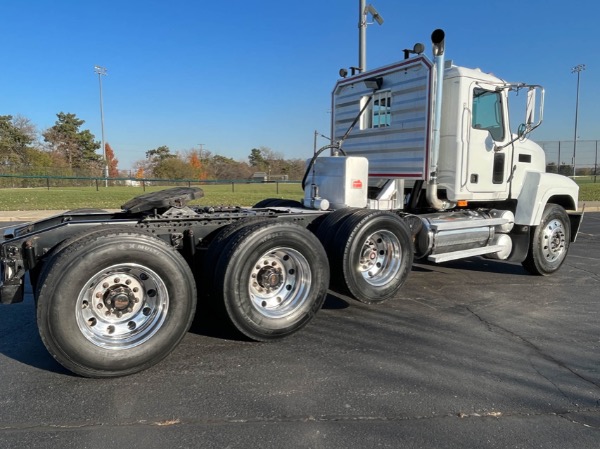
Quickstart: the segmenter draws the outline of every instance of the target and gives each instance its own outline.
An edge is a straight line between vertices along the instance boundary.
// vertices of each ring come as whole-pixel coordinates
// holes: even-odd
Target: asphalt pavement
[[[474,258],[442,264],[416,263],[408,280],[395,299],[377,306],[368,306],[332,293],[312,323],[294,336],[275,343],[252,343],[228,334],[199,311],[199,319],[178,348],[160,364],[140,374],[112,380],[89,380],[69,374],[48,355],[37,333],[34,306],[30,291],[23,304],[0,306],[0,448],[103,448],[111,447],[150,448],[291,448],[597,448],[600,440],[600,299],[600,213],[587,213],[578,238],[561,270],[552,277],[530,276],[517,264]]]

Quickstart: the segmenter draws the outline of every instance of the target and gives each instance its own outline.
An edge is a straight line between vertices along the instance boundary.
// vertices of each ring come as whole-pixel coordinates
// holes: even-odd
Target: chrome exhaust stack
[[[431,36],[433,49],[435,73],[436,77],[435,90],[432,145],[432,149],[430,159],[430,176],[427,188],[426,197],[429,205],[437,210],[446,210],[454,207],[455,203],[445,200],[440,200],[437,195],[438,183],[437,174],[440,144],[442,103],[444,70],[445,32],[440,29],[435,29]]]

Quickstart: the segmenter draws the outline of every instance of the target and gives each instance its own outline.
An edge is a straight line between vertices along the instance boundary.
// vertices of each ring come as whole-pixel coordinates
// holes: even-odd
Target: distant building
[[[256,172],[252,175],[251,179],[254,181],[267,182],[268,180],[268,176],[266,172]]]

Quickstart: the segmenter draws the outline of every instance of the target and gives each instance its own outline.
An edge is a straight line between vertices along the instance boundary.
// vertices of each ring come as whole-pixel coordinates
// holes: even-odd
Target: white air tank
[[[363,208],[367,206],[368,168],[368,160],[364,157],[318,157],[306,180],[304,199],[304,207],[315,207],[315,202],[322,199],[328,200],[331,209],[337,209],[347,207]]]

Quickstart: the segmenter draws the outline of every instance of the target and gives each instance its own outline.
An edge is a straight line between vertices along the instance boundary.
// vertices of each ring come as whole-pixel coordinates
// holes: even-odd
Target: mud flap
[[[529,250],[531,234],[531,230],[535,227],[524,225],[515,225],[510,234],[512,242],[512,252],[506,260],[516,262],[523,262],[527,256]]]

